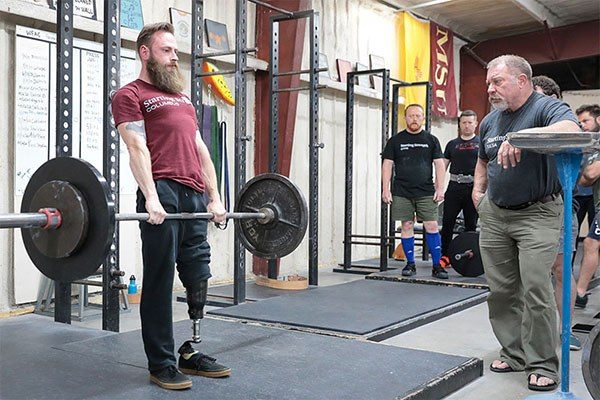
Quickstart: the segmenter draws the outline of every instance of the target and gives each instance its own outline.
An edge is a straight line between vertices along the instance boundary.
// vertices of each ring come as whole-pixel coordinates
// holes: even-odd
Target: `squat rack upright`
[[[118,211],[119,175],[119,139],[111,113],[110,104],[112,92],[119,88],[120,44],[119,0],[105,0],[104,4],[103,83],[103,173],[110,187],[112,200]],[[73,93],[72,89],[73,67],[73,20],[74,0],[62,0],[57,2],[56,39],[57,52],[56,89],[56,157],[68,157],[72,155]],[[119,232],[117,224],[108,255],[102,269],[102,330],[119,331],[119,289],[127,287],[118,280],[125,273],[119,270]],[[71,282],[55,282],[55,322],[71,323]]]
[[[346,164],[345,197],[344,246],[344,256],[342,269],[334,268],[333,272],[356,273],[362,274],[371,273],[358,270],[352,271],[352,245],[375,245],[380,247],[379,270],[385,272],[388,268],[388,257],[392,257],[396,244],[395,222],[391,217],[388,205],[382,202],[380,208],[380,235],[353,234],[352,229],[353,157],[354,131],[354,95],[355,77],[362,75],[373,75],[382,76],[382,91],[381,102],[382,116],[381,129],[382,153],[389,137],[389,94],[390,82],[397,82],[392,87],[392,123],[391,130],[394,135],[398,130],[398,120],[399,92],[400,88],[426,85],[426,124],[425,129],[429,131],[431,124],[431,112],[432,86],[430,82],[406,82],[391,77],[388,69],[377,69],[375,70],[354,71],[348,73],[347,80],[346,111]],[[426,260],[426,243],[423,239],[423,259]],[[370,269],[374,268],[361,265],[362,269]],[[379,239],[379,243],[368,240],[369,239]],[[364,240],[356,242],[355,237]]]
[[[247,67],[247,53],[256,52],[256,48],[247,48],[247,3],[249,2],[281,13],[270,17],[271,46],[269,63],[270,93],[269,135],[270,141],[269,164],[269,172],[277,172],[278,154],[278,93],[285,92],[308,90],[310,102],[309,108],[310,120],[309,125],[310,143],[309,226],[309,284],[318,285],[318,149],[323,147],[318,141],[318,88],[318,72],[319,14],[313,10],[291,12],[258,0],[236,0],[236,34],[234,50],[211,53],[203,53],[203,0],[193,0],[192,15],[192,102],[196,109],[198,121],[202,120],[202,86],[201,78],[212,75],[235,75],[235,175],[234,184],[236,198],[246,181],[246,142],[252,139],[247,134],[246,122],[247,113],[246,80],[245,73],[253,70]],[[311,30],[310,41],[310,68],[306,70],[279,72],[279,23],[302,18],[308,18]],[[245,251],[239,239],[236,230],[234,249],[234,283],[233,304],[246,302],[245,278],[246,274]],[[235,54],[235,70],[203,73],[201,63],[205,58]],[[309,74],[309,85],[290,88],[279,88],[279,76]],[[268,263],[268,278],[276,278],[277,262],[271,259]]]

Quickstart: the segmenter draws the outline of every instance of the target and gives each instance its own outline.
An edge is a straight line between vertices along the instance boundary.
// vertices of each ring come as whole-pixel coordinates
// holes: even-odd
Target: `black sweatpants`
[[[148,361],[148,369],[153,372],[175,364],[174,345],[172,321],[172,306],[174,271],[176,263],[180,279],[185,287],[210,278],[210,247],[207,241],[207,220],[166,220],[160,225],[152,225],[146,222],[140,222],[143,262],[143,278],[140,310],[143,342]],[[206,204],[204,195],[186,186],[170,180],[159,180],[155,182],[160,201],[167,213],[194,212],[206,212]],[[137,197],[137,212],[146,212],[144,196],[138,188]]]
[[[441,236],[442,244],[442,255],[448,256],[448,247],[453,238],[453,233],[457,217],[462,209],[464,218],[466,231],[475,231],[477,223],[478,215],[474,205],[473,206],[471,195],[472,194],[473,184],[461,184],[451,181],[445,194],[443,206],[443,215]]]

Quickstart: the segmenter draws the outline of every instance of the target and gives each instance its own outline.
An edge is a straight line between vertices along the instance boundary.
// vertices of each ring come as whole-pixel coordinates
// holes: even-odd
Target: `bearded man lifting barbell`
[[[131,169],[139,187],[137,194],[137,211],[149,213],[149,220],[140,223],[143,259],[143,288],[140,310],[143,338],[151,381],[166,389],[184,389],[192,386],[192,381],[176,367],[172,321],[172,293],[175,263],[181,280],[187,291],[188,312],[196,327],[203,314],[210,274],[210,247],[207,241],[207,220],[202,219],[165,221],[166,213],[195,212],[212,212],[216,223],[224,221],[226,212],[219,196],[215,171],[209,152],[200,135],[195,110],[189,98],[182,93],[184,80],[178,68],[178,51],[172,24],[160,23],[145,26],[137,38],[137,49],[142,65],[139,78],[117,91],[112,100],[112,107],[115,124],[129,151]],[[194,336],[196,340],[185,342],[179,349],[179,368],[186,373],[211,377],[222,377],[230,375],[231,369],[217,363],[215,359],[198,352],[191,344],[200,340],[195,328]],[[204,199],[204,191],[208,196],[208,205]]]

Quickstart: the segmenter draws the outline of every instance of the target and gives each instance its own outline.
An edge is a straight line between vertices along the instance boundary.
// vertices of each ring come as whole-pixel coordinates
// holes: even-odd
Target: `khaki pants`
[[[486,195],[477,207],[481,222],[480,249],[487,281],[490,287],[490,294],[488,298],[489,316],[494,333],[501,345],[500,359],[517,371],[525,370],[527,374],[539,373],[558,382],[558,357],[556,351],[558,340],[557,312],[551,280],[551,269],[558,250],[558,242],[562,223],[563,201],[561,197],[545,204],[537,203],[522,210],[507,210],[498,207],[490,201]]]

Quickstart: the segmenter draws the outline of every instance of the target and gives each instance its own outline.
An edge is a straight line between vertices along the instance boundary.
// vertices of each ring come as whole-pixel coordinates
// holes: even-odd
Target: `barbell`
[[[145,221],[150,216],[146,213],[116,213],[113,195],[107,182],[99,171],[89,163],[80,159],[68,157],[58,157],[50,160],[41,165],[31,177],[24,192],[20,213],[10,214],[0,214],[0,229],[21,228],[22,236],[27,253],[38,270],[50,279],[67,282],[83,279],[95,273],[105,261],[113,239],[116,223],[126,221]],[[239,193],[234,212],[226,213],[226,218],[235,220],[237,235],[244,247],[254,255],[268,259],[281,258],[290,253],[299,246],[305,234],[308,222],[306,201],[300,190],[287,178],[279,174],[270,173],[258,175],[247,182]],[[166,215],[166,220],[213,219],[213,213],[176,213]]]
[[[479,246],[479,232],[468,231],[459,234],[451,241],[448,247],[448,253],[452,267],[456,271],[462,276],[471,277],[477,277],[483,274],[484,272]]]

